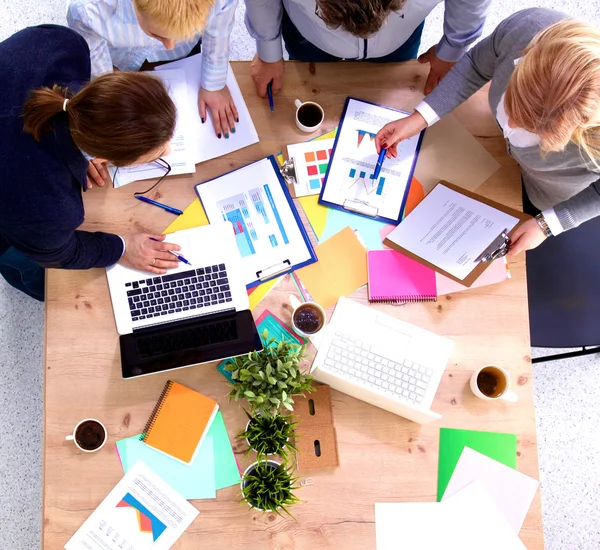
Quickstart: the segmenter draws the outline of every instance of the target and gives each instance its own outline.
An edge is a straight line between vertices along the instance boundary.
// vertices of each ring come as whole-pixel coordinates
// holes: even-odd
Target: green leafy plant
[[[299,478],[293,478],[289,470],[285,465],[270,461],[257,461],[244,475],[242,481],[242,491],[243,499],[251,506],[262,511],[274,512],[283,517],[281,511],[286,512],[291,518],[295,519],[287,508],[300,501],[292,492],[298,488],[293,486]]]
[[[279,455],[285,462],[289,457],[289,452],[297,450],[292,442],[297,422],[291,422],[291,419],[277,414],[272,414],[267,412],[255,415],[254,417],[245,411],[249,421],[248,425],[246,430],[238,435],[237,438],[248,440],[249,448],[244,455],[247,456],[252,450],[256,451],[259,460],[267,455],[272,454]]]
[[[251,412],[272,412],[284,407],[292,411],[294,402],[293,397],[314,390],[311,385],[313,377],[302,371],[300,364],[307,346],[302,346],[285,341],[277,342],[275,338],[269,338],[268,331],[264,330],[262,337],[264,348],[260,351],[250,352],[244,356],[233,358],[231,362],[224,367],[230,372],[233,382],[229,397],[237,401],[242,398],[246,398]]]

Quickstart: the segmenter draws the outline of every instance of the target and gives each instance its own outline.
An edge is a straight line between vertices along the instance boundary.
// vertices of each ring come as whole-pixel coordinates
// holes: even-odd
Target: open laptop
[[[443,417],[430,409],[453,347],[452,341],[411,324],[382,313],[374,308],[364,306],[346,298],[340,298],[320,343],[312,368],[311,373],[316,379],[342,392],[418,423],[424,424]]]
[[[179,267],[162,276],[127,268],[118,264],[107,268],[108,283],[120,342],[122,374],[125,379],[241,355],[263,348],[251,313],[246,288],[239,276],[240,257],[232,224],[225,222],[176,232],[167,236],[167,241],[181,246],[180,254],[190,262],[191,266],[181,262]]]

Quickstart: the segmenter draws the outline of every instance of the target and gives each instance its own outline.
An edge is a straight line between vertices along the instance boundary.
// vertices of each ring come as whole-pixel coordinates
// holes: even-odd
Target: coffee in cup
[[[94,452],[100,450],[104,445],[107,439],[107,431],[103,424],[96,419],[88,418],[78,423],[74,430],[73,434],[66,437],[66,440],[72,440],[81,451],[88,452]]]
[[[519,398],[514,392],[510,391],[510,375],[503,369],[494,365],[488,365],[475,372],[472,376],[470,383],[471,389],[476,396],[485,400],[490,400],[501,399],[512,402],[516,402]]]
[[[300,334],[306,336],[310,336],[315,334],[321,330],[325,324],[326,320],[326,314],[324,309],[318,304],[311,302],[300,303],[295,296],[291,295],[289,300],[294,308],[292,315],[292,324],[295,331]]]
[[[324,119],[324,110],[320,105],[314,102],[302,102],[298,99],[294,101],[297,108],[296,115],[296,123],[299,129],[304,132],[311,133],[319,129]]]

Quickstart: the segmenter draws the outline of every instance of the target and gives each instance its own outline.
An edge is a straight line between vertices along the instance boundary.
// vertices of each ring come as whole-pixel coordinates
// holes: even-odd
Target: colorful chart
[[[294,187],[294,192],[296,197],[319,194],[323,185],[331,156],[334,139],[327,139],[325,140],[317,140],[288,146],[288,156],[294,159],[297,183]]]
[[[359,148],[364,140],[365,136],[369,136],[369,142],[373,142],[377,134],[363,130],[357,130],[358,137],[357,142],[357,148]]]
[[[359,168],[351,168],[349,171],[349,175],[350,183],[348,189],[351,190],[356,187],[360,187],[360,194],[363,190],[367,195],[371,195],[375,191],[375,195],[382,196],[385,184],[385,177],[380,177],[377,183],[374,180],[374,175],[371,173],[367,175],[367,171]],[[356,188],[355,191],[359,192]]]
[[[146,533],[152,535],[154,543],[166,529],[168,527],[163,523],[134,497],[130,493],[126,493],[122,500],[117,504],[116,508],[130,508],[136,511],[138,522],[138,528],[140,533],[144,534]]]

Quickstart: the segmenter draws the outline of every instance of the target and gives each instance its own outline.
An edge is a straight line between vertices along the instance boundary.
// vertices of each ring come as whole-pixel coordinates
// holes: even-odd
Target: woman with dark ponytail
[[[0,44],[0,74],[5,85],[0,93],[0,274],[13,286],[39,300],[44,296],[44,267],[82,269],[107,266],[117,263],[159,274],[177,265],[176,258],[167,251],[180,249],[177,245],[165,243],[161,235],[139,234],[118,235],[76,230],[85,220],[81,194],[93,181],[103,184],[98,172],[105,161],[120,166],[149,162],[169,153],[169,142],[174,132],[176,115],[175,107],[161,81],[145,73],[119,72],[105,75],[90,82],[90,62],[88,46],[83,38],[73,31],[63,27],[44,25],[23,30]],[[95,158],[92,164],[83,153]]]

